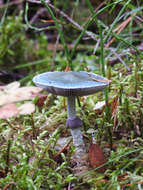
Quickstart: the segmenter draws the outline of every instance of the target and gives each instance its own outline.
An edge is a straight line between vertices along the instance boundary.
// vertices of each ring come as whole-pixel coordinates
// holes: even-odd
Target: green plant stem
[[[143,148],[138,148],[140,149],[130,151],[122,155],[118,156],[115,158],[111,160],[110,160],[103,164],[97,167],[93,170],[92,171],[96,171],[100,168],[102,168],[102,167],[114,162],[116,162],[116,161],[118,157],[118,160],[122,158],[123,157],[128,157],[129,154],[130,156],[130,154],[138,152],[143,150]],[[80,175],[80,178],[82,178],[82,177],[87,175],[91,173],[91,171],[86,172],[84,174]]]
[[[100,61],[102,73],[102,74],[105,78],[106,73],[105,75],[105,68],[104,53],[104,44],[103,40],[102,29],[100,23],[98,25],[99,30],[100,42]],[[106,104],[105,110],[106,116],[106,121],[109,122],[110,122],[110,109],[108,101],[108,89],[107,87],[104,91],[105,98]],[[113,142],[112,138],[113,140],[112,134],[112,130],[110,124],[107,129],[108,129],[109,141],[111,151],[113,148]]]
[[[68,49],[67,44],[66,43],[62,32],[60,26],[57,21],[56,17],[55,17],[53,12],[51,8],[49,7],[48,2],[47,4],[45,0],[40,0],[42,4],[46,7],[49,13],[54,21],[58,32],[60,36],[61,41],[64,47],[66,58],[67,56],[68,63],[70,67],[71,70],[73,70],[71,59]]]
[[[100,61],[102,74],[105,78],[105,67],[104,54],[104,45],[103,40],[102,29],[100,24],[98,24],[99,31],[100,43]]]
[[[91,1],[87,0],[86,1],[86,2],[90,10],[93,15],[95,14],[94,9],[91,3]]]
[[[129,41],[131,45],[133,42],[133,15],[132,18],[129,24],[129,31],[130,41]]]
[[[10,154],[11,140],[9,139],[8,141],[6,155],[6,161],[5,174],[7,174],[9,169],[9,166]]]
[[[71,58],[74,56],[75,52],[76,49],[81,39],[85,33],[87,29],[89,26],[90,25],[91,25],[98,15],[108,8],[115,4],[116,4],[116,2],[112,2],[114,3],[111,3],[101,9],[91,17],[89,19],[85,25],[84,28],[77,39],[76,40],[73,48],[71,52]]]
[[[119,101],[120,105],[122,105],[122,101],[123,91],[123,85],[124,84],[120,83],[119,90]]]
[[[8,10],[9,2],[11,0],[7,0],[6,6],[4,10],[4,13],[1,19],[0,26],[0,28],[3,24]]]
[[[114,20],[111,26],[106,35],[104,39],[104,42],[105,44],[108,38],[112,32],[113,29],[115,25],[118,21],[118,20],[124,11],[127,6],[130,2],[132,0],[128,0],[122,8],[117,16]]]
[[[36,139],[37,135],[37,133],[35,125],[33,113],[31,115],[31,119],[32,133],[33,139]]]
[[[135,87],[134,96],[137,98],[138,87],[139,85],[138,86],[139,82],[138,70],[139,66],[137,62],[135,64],[134,77],[135,83]]]
[[[125,40],[120,36],[113,32],[112,31],[113,36],[117,39],[121,41],[127,45],[127,46],[132,47],[135,51],[141,55],[141,57],[143,57],[143,53],[133,45],[129,42],[126,40]]]
[[[48,59],[42,59],[40,60],[27,63],[18,65],[12,68],[13,69],[19,69],[32,66],[44,63],[49,62],[51,62],[50,58],[46,58]]]
[[[96,16],[95,17],[95,21],[97,25],[99,31],[100,45],[100,62],[102,75],[105,77],[106,73],[105,75],[105,67],[104,52],[104,44],[102,32],[103,32],[102,29],[101,24],[98,20]],[[109,122],[110,120],[110,110],[108,104],[108,90],[107,87],[104,91],[106,104],[105,113],[106,111],[106,121]],[[109,144],[110,142],[110,148],[112,151],[112,131],[110,126],[108,126],[108,133],[110,141]],[[88,0],[86,0],[87,4],[90,9],[91,12],[93,16],[96,15],[90,1]]]
[[[30,29],[33,29],[37,31],[41,31],[55,28],[55,26],[50,26],[43,28],[38,28],[31,25],[28,20],[28,14],[29,6],[28,2],[26,2],[25,11],[25,16],[24,14],[25,21],[27,25]]]
[[[96,16],[95,17],[95,21],[97,25],[99,31],[100,43],[100,58],[101,68],[102,74],[105,78],[105,69],[104,54],[104,46],[102,32],[101,24],[99,22]],[[94,9],[90,1],[88,0],[86,0],[88,6],[93,16],[96,15],[94,11]]]

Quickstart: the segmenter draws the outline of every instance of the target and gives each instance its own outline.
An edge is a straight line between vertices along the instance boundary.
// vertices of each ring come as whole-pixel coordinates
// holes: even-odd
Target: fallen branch
[[[94,11],[95,13],[109,0],[104,0],[106,1],[101,2]]]
[[[117,31],[118,36],[119,35],[127,25],[128,25],[132,18],[132,16],[131,16],[127,19],[117,27],[114,31],[115,33]],[[105,48],[108,48],[116,39],[114,36],[105,46]],[[134,13],[134,15],[135,15],[135,14]]]
[[[58,158],[61,154],[62,153],[64,153],[67,149],[72,141],[72,139],[70,139],[68,143],[64,145],[62,149],[59,150],[57,156],[56,154],[54,158]]]
[[[79,30],[81,31],[85,29],[81,26],[66,14],[64,12],[57,8],[48,1],[47,0],[44,2],[48,3],[49,7],[50,7],[55,11],[61,15],[72,24]],[[95,34],[90,31],[86,30],[85,34],[94,40],[97,41],[97,39],[95,35]],[[41,4],[41,1],[37,0],[39,1],[35,0],[27,0],[28,2],[33,3]]]
[[[133,49],[128,48],[126,51],[126,53],[124,53],[118,54],[118,57],[116,56],[109,58],[107,64],[108,64],[112,66],[118,62],[119,60],[120,62],[119,57],[122,58],[127,56],[127,53],[136,54],[136,51]],[[136,48],[139,48],[137,49],[143,52],[143,46],[142,44]]]
[[[111,50],[117,59],[125,66],[128,71],[130,71],[130,69],[126,64],[118,53],[115,52],[117,51]]]
[[[4,190],[8,190],[11,185],[16,185],[16,183],[12,182],[11,182],[2,189]]]
[[[23,0],[18,0],[10,2],[6,5],[7,4],[0,4],[0,8],[5,8],[7,5],[10,6],[19,4],[23,2]]]

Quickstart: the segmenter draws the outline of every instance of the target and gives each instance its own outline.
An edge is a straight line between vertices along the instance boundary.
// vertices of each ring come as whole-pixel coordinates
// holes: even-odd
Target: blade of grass
[[[97,25],[99,31],[100,45],[100,65],[102,74],[105,78],[106,73],[105,75],[105,67],[104,52],[104,47],[103,34],[102,36],[103,31],[102,29],[101,22],[99,22],[96,16],[95,17],[95,21]],[[109,123],[110,119],[110,110],[108,104],[108,90],[107,87],[104,91],[105,98],[106,104],[105,110],[106,116],[106,121],[108,121]],[[112,150],[112,130],[110,126],[108,126],[108,131],[106,132],[108,132],[110,143],[109,141],[110,145],[110,149]],[[95,15],[96,15],[91,3],[89,0],[86,0],[87,4],[90,9],[91,12],[93,16]]]
[[[112,31],[112,35],[117,39],[121,41],[127,45],[128,46],[133,48],[136,52],[140,54],[141,57],[143,57],[143,53],[137,48],[129,42],[126,40],[125,40],[120,36],[113,32]]]
[[[117,157],[112,159],[113,160],[110,160],[103,164],[97,167],[91,171],[86,172],[80,175],[80,178],[82,178],[82,177],[87,175],[94,171],[96,171],[104,166],[111,164],[109,163],[114,163],[117,159],[118,158],[118,160],[124,157],[128,157],[130,154],[138,152],[143,150],[143,148],[139,148],[135,150],[132,150],[122,155],[117,156]]]
[[[104,43],[106,43],[107,40],[109,36],[110,36],[115,25],[118,21],[118,20],[124,11],[127,6],[130,2],[132,0],[128,0],[124,5],[115,19],[112,24],[106,35],[104,39]]]
[[[120,34],[124,29],[130,22],[132,20],[132,16],[131,16],[123,22],[115,29],[117,32],[117,34]],[[116,38],[114,36],[105,46],[105,48],[107,48],[114,42]]]
[[[75,52],[76,49],[81,39],[85,33],[87,29],[93,22],[98,15],[108,8],[115,4],[116,4],[116,2],[112,2],[114,3],[111,3],[101,9],[89,18],[87,22],[84,27],[84,28],[76,40],[74,44],[74,46],[71,53],[71,58],[74,56]],[[120,2],[119,0],[118,2]]]
[[[26,2],[25,11],[24,19],[25,19],[26,24],[28,27],[29,28],[37,31],[41,31],[50,29],[57,28],[54,26],[50,26],[43,28],[38,28],[31,25],[28,20],[28,14],[29,6],[28,2]]]
[[[37,74],[45,72],[45,69],[42,69],[40,70],[36,73],[29,74],[28,76],[24,77],[23,78],[19,80],[21,84],[22,84],[29,81],[30,79],[31,81],[33,77]]]
[[[126,14],[125,18],[129,16],[130,15],[134,14],[138,12],[140,12],[140,14],[142,14],[143,6],[139,6],[141,7],[135,8]]]
[[[73,70],[72,65],[71,59],[68,48],[66,43],[61,29],[59,23],[58,23],[56,18],[52,10],[49,6],[48,3],[47,4],[45,0],[40,0],[42,4],[46,7],[49,13],[54,21],[58,32],[60,36],[60,39],[64,47],[66,58],[67,56],[68,64],[71,70]]]
[[[103,77],[104,75],[104,78],[106,74],[105,73],[105,67],[104,52],[104,43],[103,38],[101,25],[99,23],[98,25],[99,29],[100,43],[100,63]],[[107,91],[109,91],[107,87],[104,91],[106,105],[105,110],[106,116],[105,118],[107,122],[110,122],[111,116],[110,118],[111,113],[110,115],[110,110],[108,100],[109,100],[108,95],[109,92]],[[108,126],[107,130],[109,137],[110,150],[114,149],[113,148],[112,134],[112,130],[111,126]]]
[[[5,9],[4,10],[3,16],[2,16],[0,24],[0,28],[3,24],[8,10],[9,4],[9,2],[11,0],[7,0]]]
[[[39,64],[44,63],[48,61],[48,62],[52,60],[48,59],[43,59],[41,60],[35,61],[24,64],[18,65],[12,68],[13,69],[18,69],[27,67],[32,66]]]

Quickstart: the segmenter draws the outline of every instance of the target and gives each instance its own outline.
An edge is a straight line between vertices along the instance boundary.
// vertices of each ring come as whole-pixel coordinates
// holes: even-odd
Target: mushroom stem
[[[80,153],[86,152],[85,147],[85,145],[83,139],[82,133],[80,128],[82,124],[82,121],[76,116],[75,103],[75,97],[73,96],[69,96],[67,102],[67,111],[68,115],[67,126],[70,127],[71,132],[73,139],[73,143],[76,148],[76,156],[80,156],[79,152]]]
[[[72,120],[76,118],[76,114],[75,105],[75,97],[73,96],[69,96],[67,100],[67,109],[68,119]]]

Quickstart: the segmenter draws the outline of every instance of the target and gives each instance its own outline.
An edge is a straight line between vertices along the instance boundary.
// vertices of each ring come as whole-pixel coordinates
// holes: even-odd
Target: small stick
[[[129,72],[130,70],[130,69],[123,60],[119,54],[118,54],[113,50],[111,50],[113,53],[118,59],[126,68]]]
[[[59,150],[57,155],[55,155],[55,159],[57,157],[67,149],[72,140],[72,138],[67,144],[63,146],[64,147]]]
[[[24,1],[22,0],[18,0],[16,1],[10,2],[9,1],[8,6],[10,6],[22,3]],[[1,4],[0,6],[0,10],[2,8],[4,8],[7,6],[5,4]]]
[[[114,31],[115,32],[116,30],[118,35],[119,34],[123,31],[121,30],[125,30],[123,29],[128,25],[132,18],[132,16],[131,16],[127,19],[117,27]],[[114,36],[105,46],[105,48],[109,48],[110,45],[114,42],[116,38]],[[135,17],[135,14],[134,15]]]
[[[83,27],[76,22],[66,14],[64,12],[57,8],[53,5],[51,4],[49,0],[45,0],[46,3],[48,3],[48,5],[58,13],[61,15],[67,20],[71,23],[77,28],[81,31],[83,30]],[[97,41],[96,35],[90,31],[86,30],[85,33],[85,34],[91,38],[92,39],[96,41]],[[27,0],[28,2],[33,3],[42,4],[40,0]]]
[[[10,186],[11,185],[16,185],[16,183],[12,182],[11,182],[3,188],[3,190],[7,190]]]
[[[102,2],[101,2],[94,11],[95,13],[108,1],[106,0]]]
[[[100,82],[111,83],[113,81],[106,79],[98,79],[94,77],[89,74],[88,73],[88,77],[95,81]]]

